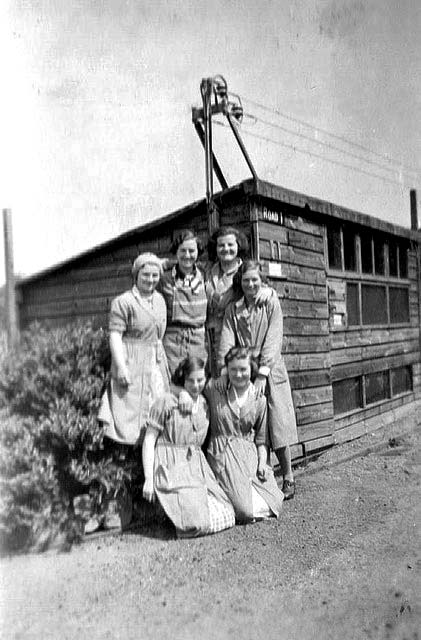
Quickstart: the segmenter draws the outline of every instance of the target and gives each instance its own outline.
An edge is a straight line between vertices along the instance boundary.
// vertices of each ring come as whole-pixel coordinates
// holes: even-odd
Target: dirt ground
[[[237,639],[340,640],[356,639],[421,640],[421,499],[421,456],[419,432],[400,435],[391,430],[376,433],[330,451],[298,473],[296,499],[285,503],[280,520],[242,526],[216,535],[189,541],[176,541],[170,529],[153,529],[93,538],[70,552],[8,558],[1,561],[1,635],[3,639],[44,638],[76,639],[209,640]]]

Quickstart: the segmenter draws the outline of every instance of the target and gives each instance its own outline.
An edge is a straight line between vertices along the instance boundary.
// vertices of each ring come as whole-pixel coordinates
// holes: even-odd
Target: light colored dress
[[[268,427],[270,446],[274,450],[298,441],[295,413],[289,379],[282,354],[283,318],[278,296],[274,294],[266,301],[259,305],[247,306],[244,297],[237,301],[230,304],[225,313],[218,354],[218,361],[219,371],[224,367],[224,357],[231,347],[236,346],[249,347],[259,367],[259,371],[267,376],[267,383]]]
[[[151,410],[148,425],[160,432],[156,443],[154,469],[154,488],[158,499],[165,512],[175,526],[178,537],[194,537],[214,533],[233,526],[235,522],[234,511],[226,495],[217,482],[201,449],[207,433],[209,422],[207,405],[203,396],[199,396],[197,403],[191,414],[182,414],[178,407],[178,399],[170,393],[155,402]]]
[[[116,367],[113,361],[111,367],[111,384],[102,398],[98,419],[104,422],[106,436],[118,442],[126,444],[140,443],[143,437],[150,408],[155,399],[169,391],[169,374],[167,361],[162,342],[166,326],[166,309],[163,297],[155,291],[150,301],[140,296],[137,286],[112,300],[109,322],[109,330],[121,332],[127,367],[132,383],[127,387],[120,385],[116,377]]]
[[[203,276],[196,266],[192,275],[182,277],[176,265],[162,276],[158,287],[165,300],[167,311],[167,326],[163,341],[168,361],[171,376],[181,361],[188,356],[198,356],[206,362],[207,358],[207,352],[205,344],[205,326],[207,307],[207,300]]]
[[[208,302],[207,319],[206,325],[208,346],[208,352],[211,375],[216,378],[218,372],[217,367],[217,357],[225,310],[229,304],[233,301],[234,295],[232,286],[234,277],[242,263],[241,259],[238,259],[234,268],[227,272],[223,272],[218,261],[206,269],[205,281],[205,285]]]
[[[241,407],[236,403],[231,401],[229,391],[219,392],[211,381],[206,389],[206,396],[209,402],[211,425],[211,435],[207,455],[209,463],[219,483],[234,506],[236,518],[239,522],[251,521],[263,514],[262,503],[266,504],[268,514],[278,517],[282,506],[283,494],[277,485],[271,467],[267,465],[267,480],[263,482],[256,476],[258,464],[257,446],[267,443],[267,426],[266,401],[264,397],[257,398],[254,385],[250,383],[246,401]]]

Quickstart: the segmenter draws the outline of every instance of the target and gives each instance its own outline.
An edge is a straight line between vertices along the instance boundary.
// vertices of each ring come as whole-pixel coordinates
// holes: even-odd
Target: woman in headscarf
[[[162,271],[160,258],[151,253],[142,253],[136,259],[132,267],[133,287],[112,300],[109,320],[110,346],[112,359],[111,372],[111,382],[109,388],[103,397],[98,418],[104,423],[105,435],[115,442],[126,445],[134,445],[142,440],[150,408],[154,400],[169,390],[169,374],[167,360],[162,342],[166,327],[166,308],[164,298],[156,290]]]

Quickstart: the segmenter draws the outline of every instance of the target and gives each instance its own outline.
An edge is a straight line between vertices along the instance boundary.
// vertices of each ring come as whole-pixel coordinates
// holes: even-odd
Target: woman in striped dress
[[[171,374],[173,374],[181,361],[188,356],[196,356],[202,358],[206,363],[207,355],[205,343],[205,327],[207,308],[207,299],[203,275],[196,265],[201,247],[196,234],[190,230],[185,230],[178,235],[173,244],[172,251],[176,256],[177,260],[176,265],[162,276],[158,289],[164,297],[167,309],[167,326],[163,342]]]

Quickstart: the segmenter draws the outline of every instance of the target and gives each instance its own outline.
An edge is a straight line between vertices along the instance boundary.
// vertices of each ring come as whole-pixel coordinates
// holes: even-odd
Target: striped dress
[[[183,276],[176,265],[162,276],[158,287],[165,300],[167,311],[167,326],[163,341],[171,376],[180,362],[187,356],[198,356],[206,362],[207,358],[207,352],[205,342],[205,326],[207,310],[207,300],[204,279],[200,270],[196,267],[191,275]]]

